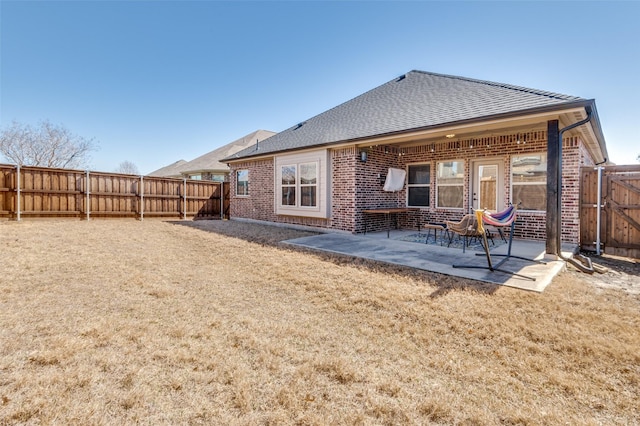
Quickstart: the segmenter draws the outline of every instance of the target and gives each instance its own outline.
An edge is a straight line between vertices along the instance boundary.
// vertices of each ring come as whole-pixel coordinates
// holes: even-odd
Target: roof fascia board
[[[353,142],[349,143],[327,143],[315,145],[311,147],[307,147],[284,150],[270,152],[266,154],[259,156],[248,156],[236,159],[229,159],[223,162],[230,164],[251,161],[271,159],[275,158],[276,156],[288,154],[293,153],[299,153],[310,152],[329,149],[338,148],[345,146],[355,146]]]
[[[600,151],[603,157],[603,161],[607,162],[609,159],[608,151],[606,146],[604,134],[601,125],[594,100],[591,100],[590,106],[592,109],[592,117],[590,122],[591,124],[590,129],[595,133],[595,137],[597,142],[599,146]]]
[[[257,161],[262,160],[271,159],[276,156],[279,152],[274,151],[269,153],[260,155],[261,154],[252,155],[234,159],[224,159],[220,161],[227,164],[231,164],[250,161]],[[289,152],[288,150],[283,152]]]
[[[185,174],[204,173],[219,173],[217,172],[223,173],[221,172],[228,173],[229,171],[228,167],[224,169],[206,169],[186,170],[179,172]]]

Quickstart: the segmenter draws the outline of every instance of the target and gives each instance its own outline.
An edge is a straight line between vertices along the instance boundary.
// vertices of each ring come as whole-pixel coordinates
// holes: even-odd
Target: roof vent
[[[296,130],[300,128],[305,124],[306,124],[306,121],[304,122],[299,123],[295,126],[294,130]]]
[[[400,76],[396,79],[396,82],[399,82],[405,79],[406,78],[406,74],[404,74]]]

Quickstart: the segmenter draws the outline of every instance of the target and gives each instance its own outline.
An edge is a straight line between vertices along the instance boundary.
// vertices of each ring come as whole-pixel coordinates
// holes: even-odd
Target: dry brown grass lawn
[[[276,244],[278,240],[300,236],[301,232],[233,222],[196,222],[185,226],[159,221],[33,221],[0,223],[1,270],[0,295],[0,424],[550,424],[637,424],[640,388],[640,296],[598,288],[581,280],[578,274],[563,273],[541,294],[478,284],[470,281],[296,250]]]

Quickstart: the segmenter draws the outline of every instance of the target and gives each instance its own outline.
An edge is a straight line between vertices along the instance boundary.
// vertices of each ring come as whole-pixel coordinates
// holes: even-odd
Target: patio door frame
[[[500,211],[504,207],[505,181],[504,169],[505,157],[496,157],[494,158],[485,158],[471,161],[470,183],[469,198],[469,204],[472,211],[483,207],[479,206],[480,182],[480,167],[487,166],[497,166],[496,183],[496,211]]]

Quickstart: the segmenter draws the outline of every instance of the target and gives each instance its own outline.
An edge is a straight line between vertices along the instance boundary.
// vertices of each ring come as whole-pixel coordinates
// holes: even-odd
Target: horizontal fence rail
[[[0,218],[19,220],[23,217],[74,217],[87,219],[96,218],[128,217],[142,220],[146,217],[164,217],[204,219],[221,219],[225,213],[224,205],[228,203],[228,183],[207,181],[132,175],[27,166],[5,165],[0,164]]]

